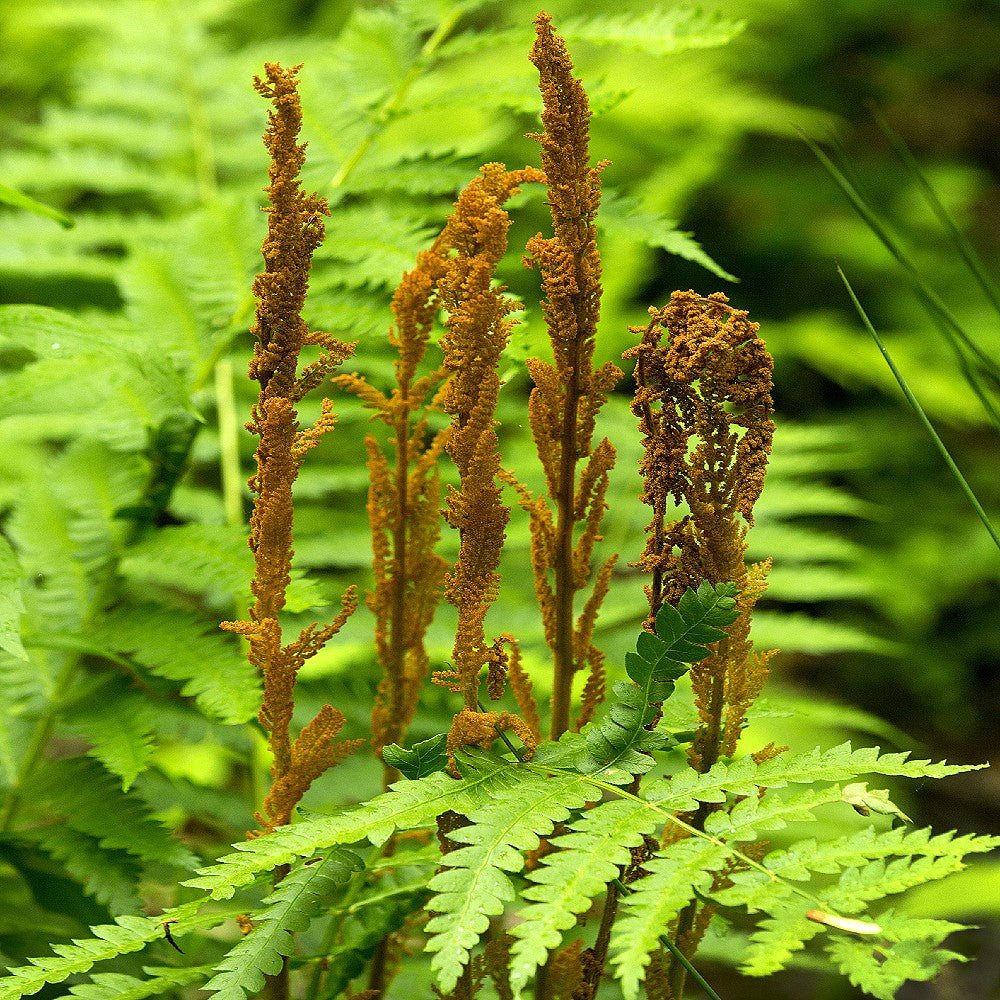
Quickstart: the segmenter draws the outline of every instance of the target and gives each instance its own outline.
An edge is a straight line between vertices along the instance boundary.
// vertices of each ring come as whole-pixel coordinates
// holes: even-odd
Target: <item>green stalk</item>
[[[456,9],[445,17],[421,48],[420,55],[396,89],[372,115],[372,122],[368,130],[351,155],[343,162],[329,182],[329,188],[336,189],[342,187],[350,175],[363,159],[378,136],[403,106],[411,88],[426,69],[427,64],[448,37],[461,17],[461,11]]]
[[[889,367],[905,397],[921,422],[956,480],[996,545],[1000,550],[1000,536],[963,475],[951,457],[946,447],[926,415],[920,404],[908,386],[887,350],[886,346],[874,328],[839,265],[837,270],[846,287],[852,301],[861,318]]]
[[[906,254],[845,175],[819,147],[816,143],[800,130],[801,136],[868,226],[906,273],[916,294],[935,321],[955,355],[962,372],[979,399],[992,424],[1000,431],[1000,413],[987,395],[978,372],[971,366],[965,354],[966,350],[976,359],[983,370],[1000,380],[1000,364],[975,343],[937,294],[928,286]]]
[[[871,103],[870,108],[878,126],[901,160],[908,168],[921,189],[925,199],[940,223],[947,231],[958,252],[995,310],[1000,314],[1000,289],[986,271],[981,261],[969,242],[959,230],[950,214],[943,205],[913,155],[876,106]]]

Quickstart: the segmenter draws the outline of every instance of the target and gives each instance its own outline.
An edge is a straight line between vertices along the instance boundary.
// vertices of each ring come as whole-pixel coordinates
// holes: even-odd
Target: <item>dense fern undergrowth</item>
[[[817,514],[862,521],[874,513],[827,479],[853,464],[852,444],[833,428],[773,425],[767,335],[722,296],[684,293],[645,317],[637,302],[654,251],[697,263],[713,285],[731,277],[645,193],[618,190],[597,137],[626,94],[587,82],[594,123],[563,43],[660,59],[727,44],[741,25],[682,7],[629,17],[538,19],[533,49],[530,26],[506,24],[487,2],[396,3],[348,12],[332,38],[303,37],[235,53],[223,43],[224,7],[146,4],[134,18],[103,4],[41,7],[55,30],[79,32],[74,102],[52,101],[2,160],[3,244],[0,601],[0,996],[213,997],[681,997],[708,990],[719,962],[760,978],[792,968],[836,975],[880,999],[962,957],[945,942],[960,924],[908,913],[906,891],[957,872],[1000,839],[913,826],[899,779],[933,780],[973,769],[850,744],[783,746],[783,699],[760,697],[775,646],[791,653],[896,652],[889,641],[813,609],[876,600],[850,542],[812,527]],[[260,214],[262,95],[271,101],[269,215]],[[496,61],[491,86],[470,83],[484,58]],[[505,247],[526,247],[538,281]]]

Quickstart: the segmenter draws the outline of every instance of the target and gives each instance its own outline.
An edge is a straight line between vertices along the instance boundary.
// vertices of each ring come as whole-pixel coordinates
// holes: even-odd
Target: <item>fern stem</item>
[[[170,18],[174,21],[170,37],[174,42],[173,49],[177,64],[181,71],[181,89],[190,127],[192,152],[194,159],[194,167],[201,202],[213,201],[219,191],[210,118],[196,86],[196,77],[186,47],[182,44],[176,44],[176,40],[187,34],[187,25],[180,25],[175,18]]]
[[[593,981],[590,985],[590,995],[596,997],[604,969],[610,944],[612,930],[618,914],[618,902],[622,895],[621,890],[622,882],[616,878],[609,886],[606,896],[600,924],[593,949],[596,971]]]
[[[907,401],[930,436],[935,446],[997,547],[1000,548],[1000,537],[972,489],[951,457],[946,447],[934,428],[926,414],[889,354],[884,343],[870,321],[847,278],[838,266],[838,273],[845,285],[856,309],[890,369]]]
[[[63,705],[62,700],[79,671],[83,654],[78,652],[69,655],[57,679],[45,712],[38,720],[32,733],[15,782],[0,810],[0,834],[10,830],[23,801],[23,786],[44,758],[44,753]],[[147,516],[151,524],[166,510],[178,479],[175,473],[179,456],[165,454],[171,442],[158,435],[154,435],[150,458],[150,474],[140,496],[140,501],[149,505]],[[83,621],[83,632],[95,616],[103,612],[113,602],[118,586],[118,554],[112,554],[95,583],[89,609]],[[142,529],[141,521],[129,521],[116,546],[117,553],[123,552],[137,539]],[[196,424],[192,423],[188,432],[180,436],[185,462],[195,438]]]
[[[438,26],[421,48],[420,55],[394,92],[372,116],[372,124],[351,155],[343,162],[329,182],[329,188],[336,189],[342,187],[347,179],[363,159],[378,136],[403,106],[411,88],[425,70],[431,58],[448,37],[461,17],[461,10],[453,10]]]
[[[220,474],[226,523],[240,527],[244,522],[242,503],[242,482],[240,472],[238,427],[233,384],[233,359],[228,355],[217,360],[214,370],[215,391],[220,447]]]

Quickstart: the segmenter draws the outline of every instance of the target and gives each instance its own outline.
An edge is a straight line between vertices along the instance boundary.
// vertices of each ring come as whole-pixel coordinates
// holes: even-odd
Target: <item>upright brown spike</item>
[[[586,668],[588,673],[579,725],[589,717],[604,693],[603,657],[589,640],[617,556],[612,556],[597,571],[593,594],[575,620],[574,596],[590,582],[592,550],[601,537],[600,527],[615,450],[606,439],[593,447],[596,415],[622,374],[613,363],[594,370],[592,364],[601,301],[601,264],[596,242],[595,222],[601,195],[600,176],[606,162],[589,165],[589,103],[581,82],[573,76],[573,65],[563,40],[553,32],[549,15],[542,13],[536,19],[536,40],[529,56],[539,71],[544,132],[534,137],[540,142],[554,236],[536,235],[528,242],[526,264],[540,268],[544,295],[542,306],[553,353],[553,363],[533,358],[526,363],[534,385],[529,401],[529,423],[546,479],[548,498],[536,497],[509,476],[531,521],[531,552],[535,586],[554,670],[550,736],[556,738],[569,728],[573,675]]]
[[[255,570],[250,589],[255,599],[247,621],[221,622],[221,628],[244,635],[249,641],[249,660],[263,675],[264,693],[258,719],[269,735],[274,783],[259,819],[265,832],[289,821],[293,808],[315,778],[346,755],[360,741],[332,742],[344,722],[341,713],[327,705],[293,742],[290,730],[296,677],[301,665],[337,633],[356,606],[353,587],[344,595],[341,613],[327,626],[310,625],[292,642],[284,646],[278,616],[284,607],[291,571],[293,514],[292,488],[306,452],[336,424],[331,404],[324,400],[321,416],[312,427],[300,431],[294,404],[352,354],[354,347],[323,333],[309,331],[301,315],[305,301],[312,256],[324,237],[323,216],[330,214],[325,198],[301,192],[299,178],[306,146],[297,142],[302,119],[297,88],[298,66],[288,70],[273,62],[265,65],[266,79],[254,78],[255,89],[273,102],[264,141],[271,154],[267,234],[262,247],[266,270],[254,280],[253,291],[257,301],[254,350],[248,373],[261,387],[246,428],[260,437],[255,454],[257,470],[248,483],[255,498],[248,543],[254,555]],[[321,346],[320,358],[298,373],[300,352],[306,343]]]

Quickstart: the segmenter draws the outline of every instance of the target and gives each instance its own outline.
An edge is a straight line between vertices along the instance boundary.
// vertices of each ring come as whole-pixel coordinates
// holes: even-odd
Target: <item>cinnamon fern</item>
[[[649,126],[625,113],[622,92],[584,83],[613,58],[632,88],[685,79],[673,56],[726,44],[742,25],[686,6],[553,19],[523,7],[470,0],[298,5],[324,11],[323,34],[253,3],[41,3],[30,5],[65,53],[65,72],[0,152],[0,389],[0,966],[0,1000],[45,993],[85,998],[307,996],[595,997],[614,978],[626,995],[679,999],[710,927],[733,939],[726,961],[757,977],[795,966],[803,952],[879,999],[949,962],[951,922],[907,915],[906,891],[952,874],[1000,838],[913,828],[899,782],[938,780],[972,769],[849,744],[805,750],[755,744],[757,724],[779,713],[757,701],[773,645],[811,655],[895,646],[824,613],[848,600],[879,606],[853,546],[814,527],[815,515],[863,520],[874,512],[828,481],[852,466],[851,442],[824,428],[774,427],[767,334],[720,294],[681,293],[653,312],[639,348],[630,329],[656,253],[667,250],[723,281],[732,276],[669,218],[694,176],[718,166],[721,146],[751,128],[717,79],[718,119],[681,109],[676,141],[696,135],[669,202],[655,163],[632,190],[595,154],[635,158]],[[265,207],[264,105],[249,82],[265,63],[271,179]],[[542,289],[505,246],[519,244],[541,271]],[[375,617],[350,614],[356,587]],[[579,42],[590,61],[580,75],[569,53]],[[640,357],[632,387],[616,366]],[[607,237],[616,250],[602,266],[597,243]]]

